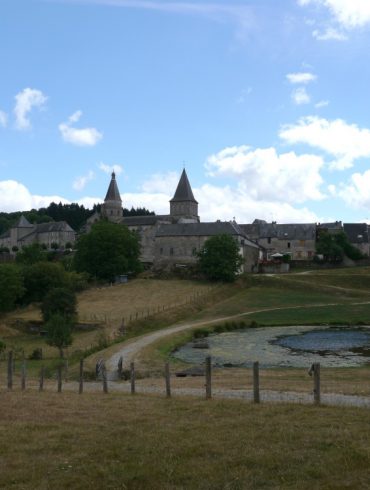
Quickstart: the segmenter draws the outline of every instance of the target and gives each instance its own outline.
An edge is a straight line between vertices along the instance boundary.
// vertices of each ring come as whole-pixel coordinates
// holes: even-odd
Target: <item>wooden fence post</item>
[[[103,387],[103,391],[105,394],[108,393],[107,373],[106,368],[105,362],[103,362],[102,369],[102,373]]]
[[[260,403],[260,398],[259,379],[259,362],[257,361],[253,363],[253,389],[254,399],[254,403]]]
[[[211,399],[212,397],[211,377],[212,377],[211,357],[207,355],[206,360],[206,374],[205,372],[206,378],[206,399]]]
[[[82,358],[80,359],[79,372],[79,394],[82,394],[83,392],[83,371],[84,359]]]
[[[8,356],[7,376],[7,384],[8,390],[12,390],[13,386],[13,351],[9,351]]]
[[[170,366],[168,362],[166,362],[165,365],[165,375],[166,391],[166,395],[167,397],[171,397],[171,393],[170,378]]]
[[[135,369],[134,362],[131,362],[130,368],[130,372],[131,390],[131,394],[135,394]]]
[[[314,366],[313,373],[314,377],[313,382],[314,380],[314,404],[319,405],[321,401],[321,396],[320,375],[320,363],[315,363]]]
[[[121,379],[122,379],[123,365],[123,360],[122,356],[120,356],[117,366],[117,370],[118,378]]]
[[[57,389],[58,393],[61,393],[62,391],[62,365],[60,365],[58,366],[57,375]]]
[[[21,389],[23,392],[26,388],[26,362],[25,357],[23,352],[22,359],[21,376]]]
[[[43,391],[44,383],[44,374],[45,376],[44,370],[44,366],[42,366],[40,372],[39,389],[40,392]]]

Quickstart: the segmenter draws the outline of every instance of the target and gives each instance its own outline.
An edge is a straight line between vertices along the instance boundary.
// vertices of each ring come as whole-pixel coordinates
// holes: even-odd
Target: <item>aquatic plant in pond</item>
[[[358,366],[370,363],[370,327],[353,328],[347,327],[295,326],[293,327],[262,327],[210,335],[207,337],[208,349],[197,349],[193,347],[194,341],[186,344],[173,353],[173,356],[186,362],[198,364],[203,363],[206,356],[211,355],[214,366],[231,366],[249,367],[257,359],[263,367],[307,367],[314,362],[319,362],[324,366],[333,367],[348,366]]]

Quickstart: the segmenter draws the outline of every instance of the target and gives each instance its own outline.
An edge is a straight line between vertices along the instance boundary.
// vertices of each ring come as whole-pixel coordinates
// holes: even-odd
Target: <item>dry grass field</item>
[[[0,488],[11,489],[127,489],[173,490],[178,489],[326,489],[368,489],[370,479],[370,422],[368,410],[291,405],[255,405],[244,402],[186,399],[166,399],[162,397],[93,394],[11,393],[2,392],[0,398]]]

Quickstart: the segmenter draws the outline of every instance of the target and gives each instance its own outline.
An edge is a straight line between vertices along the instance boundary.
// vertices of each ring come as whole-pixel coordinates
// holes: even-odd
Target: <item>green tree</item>
[[[6,345],[0,338],[0,354],[4,352],[6,349]]]
[[[230,235],[220,234],[207,239],[202,248],[198,254],[198,265],[201,272],[209,279],[230,282],[234,281],[238,273],[243,262],[243,258],[240,256],[238,242]]]
[[[23,296],[24,292],[24,285],[22,272],[19,267],[13,264],[0,264],[0,311],[9,311],[14,308],[17,301]]]
[[[39,262],[32,265],[24,267],[24,284],[26,291],[24,299],[26,303],[34,301],[42,301],[45,295],[53,288],[68,286],[68,276],[61,264],[48,262]]]
[[[331,234],[327,232],[321,232],[316,243],[316,253],[322,255],[323,255],[325,262],[339,263],[343,261],[344,255],[354,260],[358,260],[363,258],[363,254],[348,241],[348,237],[342,232],[334,234]]]
[[[69,319],[59,313],[55,313],[50,317],[48,321],[45,325],[45,329],[47,330],[47,337],[46,341],[48,345],[50,345],[59,349],[60,357],[63,358],[64,354],[63,350],[67,347],[72,344],[72,325]]]
[[[77,316],[77,303],[76,294],[69,289],[60,287],[52,289],[45,295],[41,307],[44,322],[48,322],[53,315],[59,314],[65,317],[72,325],[76,322]]]
[[[20,264],[26,265],[30,265],[34,264],[38,262],[45,261],[47,260],[47,256],[41,246],[37,243],[33,243],[33,244],[25,246],[17,253],[16,258],[16,262]]]
[[[81,236],[77,243],[77,249],[74,260],[74,264],[77,271],[89,273],[92,276],[101,279],[112,281],[116,275],[128,273],[137,273],[140,269],[139,255],[140,251],[139,240],[137,234],[131,231],[125,226],[116,224],[106,221],[102,221],[95,224],[89,233]]]

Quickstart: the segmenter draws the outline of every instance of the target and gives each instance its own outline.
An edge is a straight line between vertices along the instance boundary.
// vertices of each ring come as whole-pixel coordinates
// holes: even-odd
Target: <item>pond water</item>
[[[189,342],[174,352],[173,356],[186,362],[200,364],[204,362],[206,356],[212,356],[212,362],[215,366],[224,367],[250,367],[254,361],[259,361],[262,367],[308,367],[315,362],[320,362],[322,366],[331,367],[358,366],[370,364],[370,327],[340,327],[318,326],[294,326],[292,327],[262,327],[211,335],[201,342],[206,342],[210,348],[194,348],[195,342]]]

